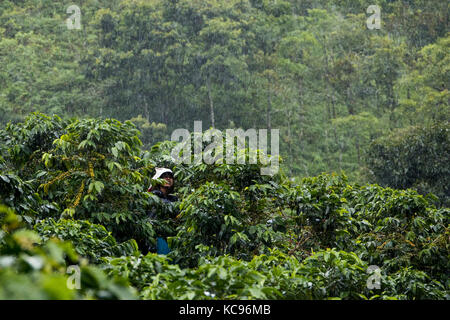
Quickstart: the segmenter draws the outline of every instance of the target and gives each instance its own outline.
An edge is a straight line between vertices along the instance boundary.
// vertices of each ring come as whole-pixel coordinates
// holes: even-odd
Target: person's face
[[[170,173],[165,173],[160,177],[163,179],[167,181],[167,183],[162,186],[167,187],[169,188],[172,187],[174,182],[173,177]]]

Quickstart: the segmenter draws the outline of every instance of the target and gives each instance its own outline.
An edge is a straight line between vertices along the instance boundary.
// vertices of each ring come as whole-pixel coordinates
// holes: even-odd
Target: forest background
[[[111,117],[122,121],[132,120],[141,132],[140,138],[148,148],[157,141],[169,140],[171,132],[178,127],[192,130],[194,120],[203,121],[204,127],[280,129],[280,145],[284,168],[290,177],[297,178],[328,172],[345,172],[351,180],[361,183],[372,182],[399,188],[414,188],[422,193],[433,192],[445,201],[450,192],[442,178],[449,178],[448,145],[443,144],[441,130],[448,131],[449,100],[449,10],[446,1],[331,1],[327,0],[313,1],[233,1],[181,1],[80,0],[76,4],[80,9],[80,29],[69,28],[65,20],[72,15],[65,12],[74,1],[25,0],[21,1],[1,1],[0,13],[0,123],[21,121],[31,112],[37,111],[64,117]],[[380,11],[380,29],[369,29],[367,7],[378,4]]]

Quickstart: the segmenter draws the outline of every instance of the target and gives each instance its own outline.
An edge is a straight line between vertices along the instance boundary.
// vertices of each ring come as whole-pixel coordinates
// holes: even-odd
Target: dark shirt
[[[166,197],[163,192],[159,190],[154,190],[151,192],[161,198],[163,202],[169,203],[170,202],[174,202],[178,201],[178,198],[176,196],[169,194]]]
[[[168,204],[170,204],[179,200],[176,196],[169,194],[166,197],[163,192],[159,190],[153,190],[152,193],[156,195],[161,199],[163,203]],[[157,217],[155,210],[150,212],[148,212],[148,217],[151,219],[156,219]]]
[[[172,209],[168,208],[172,206],[168,206],[164,211],[168,209],[170,213],[166,217],[159,220],[155,211],[148,212],[148,216],[151,221],[155,221],[151,224],[156,223],[154,227],[160,230],[157,233],[157,247],[152,246],[147,244],[148,251],[152,252],[156,252],[162,254],[167,254],[170,250],[165,239],[167,235],[172,233],[169,228],[169,231],[164,229],[159,229],[163,225],[158,224],[158,220],[162,222],[163,220],[168,221],[167,218],[171,220],[174,219],[168,217],[173,215]],[[156,195],[161,199],[164,204],[170,204],[179,200],[176,196],[168,194],[166,197],[163,192],[159,190],[153,190],[152,193]],[[162,244],[166,247],[163,251],[160,247],[159,249],[158,242],[160,246]],[[167,226],[164,222],[163,224]]]

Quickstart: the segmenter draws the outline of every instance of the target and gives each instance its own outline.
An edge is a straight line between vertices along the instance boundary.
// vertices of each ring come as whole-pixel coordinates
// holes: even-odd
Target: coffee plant
[[[437,205],[436,196],[371,184],[361,185],[350,183],[344,174],[324,174],[294,182],[281,171],[273,177],[260,175],[260,164],[176,164],[170,155],[174,142],[162,141],[145,150],[139,138],[139,132],[131,122],[122,123],[113,119],[64,119],[33,113],[23,123],[9,124],[0,131],[0,299],[365,299],[449,299],[450,209]],[[156,166],[171,168],[175,175],[175,193],[180,201],[167,203],[147,190]],[[166,238],[171,250],[166,256],[153,252],[157,236]],[[80,271],[79,290],[72,290],[67,286],[73,279],[68,270],[75,265]]]

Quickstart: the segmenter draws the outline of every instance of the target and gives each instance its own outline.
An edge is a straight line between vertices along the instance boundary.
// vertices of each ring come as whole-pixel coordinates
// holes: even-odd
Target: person
[[[177,197],[171,194],[174,190],[174,176],[172,170],[165,168],[156,168],[156,172],[152,179],[153,180],[158,179],[162,179],[166,180],[166,183],[159,185],[153,185],[151,184],[147,191],[152,193],[158,196],[165,202],[174,202],[179,201]]]
[[[162,179],[166,181],[162,184],[151,184],[147,191],[158,196],[164,203],[170,203],[177,202],[178,198],[171,194],[174,190],[174,176],[172,170],[165,168],[156,168],[156,172],[152,179],[153,180],[158,179]],[[156,241],[156,252],[159,254],[167,254],[171,251],[165,238],[161,236],[157,236]],[[153,212],[149,213],[149,218],[154,219],[156,218],[156,214]]]

